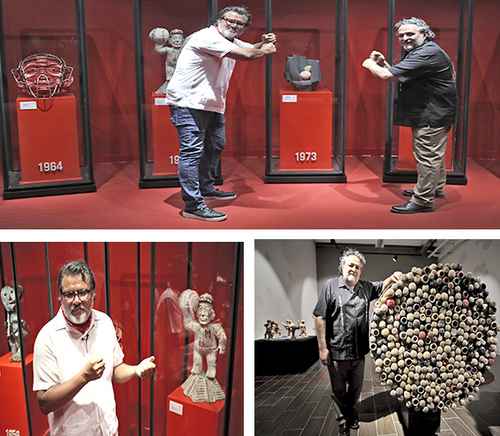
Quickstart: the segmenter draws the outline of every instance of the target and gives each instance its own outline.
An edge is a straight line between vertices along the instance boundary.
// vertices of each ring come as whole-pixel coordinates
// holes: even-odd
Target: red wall
[[[89,0],[85,2],[88,38],[90,93],[94,155],[96,161],[127,161],[138,159],[135,64],[132,0]],[[383,154],[384,141],[385,85],[360,67],[363,59],[374,47],[386,51],[386,22],[387,2],[383,0],[350,0],[349,4],[347,154]],[[470,115],[469,153],[473,157],[499,159],[500,146],[496,140],[500,115],[500,93],[495,80],[500,72],[500,30],[497,24],[500,14],[497,0],[479,0],[475,7]],[[287,55],[297,52],[322,57],[323,86],[332,87],[334,10],[332,0],[289,0],[273,2],[274,26],[280,40],[273,70],[274,121],[276,126],[277,91],[284,83],[282,66]],[[259,60],[251,62],[240,62],[234,75],[229,97],[227,153],[242,156],[264,155],[264,61]],[[57,34],[75,30],[73,2],[27,0],[22,2],[4,2],[4,29],[8,42],[6,47],[7,69],[12,68],[18,60],[20,49],[16,39],[22,31],[34,29]],[[153,26],[182,27],[188,33],[207,24],[207,1],[171,2],[161,7],[154,0],[143,0],[143,31],[146,95],[161,83],[163,78],[163,58],[152,51],[146,32]],[[398,0],[398,12],[407,15],[422,15],[432,26],[442,28],[445,38],[456,33],[456,0],[420,3]],[[254,13],[253,27],[245,35],[252,42],[264,28],[264,0],[247,0]],[[13,81],[9,76],[10,102],[16,97]],[[76,63],[74,50],[69,50],[68,61]],[[279,141],[275,127],[273,142]],[[224,7],[226,0],[219,2]]]

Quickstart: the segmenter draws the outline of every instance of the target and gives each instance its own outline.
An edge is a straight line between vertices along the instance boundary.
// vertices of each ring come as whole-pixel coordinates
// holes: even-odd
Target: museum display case
[[[347,2],[343,0],[332,2],[317,0],[307,3],[297,0],[282,2],[267,0],[265,4],[265,32],[275,32],[278,36],[279,51],[273,56],[266,57],[265,83],[266,149],[266,163],[265,182],[345,182],[344,163],[345,133],[345,114]]]
[[[151,355],[155,356],[156,369],[153,377],[133,380],[114,386],[120,435],[169,435],[194,434],[219,436],[243,434],[243,318],[242,243],[236,243],[27,243],[5,243],[1,244],[1,286],[23,286],[24,294],[16,303],[17,316],[25,321],[27,333],[21,340],[22,362],[11,362],[4,322],[0,322],[0,364],[2,369],[0,379],[2,398],[13,406],[6,409],[9,419],[0,419],[1,431],[20,430],[21,434],[40,435],[48,429],[47,419],[41,413],[32,389],[32,363],[33,344],[38,332],[59,311],[59,291],[57,287],[57,271],[68,260],[85,259],[95,275],[96,282],[95,309],[105,312],[111,317],[127,364],[134,364]],[[209,293],[216,316],[211,323],[221,325],[225,336],[224,352],[217,355],[215,364],[216,378],[223,397],[214,402],[193,400],[184,394],[182,385],[190,375],[196,350],[195,336],[187,327],[179,297],[186,290],[197,293],[203,303]],[[208,367],[203,360],[203,372]]]
[[[435,41],[448,53],[455,69],[458,98],[456,121],[449,133],[445,159],[448,184],[467,184],[466,172],[471,62],[473,10],[473,0],[446,0],[446,2],[431,2],[421,6],[418,13],[429,25],[436,36]],[[397,96],[398,81],[388,81],[387,90],[386,125],[386,138],[383,177],[383,182],[416,182],[416,162],[413,155],[412,134],[410,127],[396,125],[394,121]],[[393,24],[402,18],[415,15],[414,4],[407,0],[388,0],[387,28],[380,30],[387,37],[387,59],[391,65],[398,63],[400,58],[400,44],[392,30]]]
[[[215,1],[202,0],[186,3],[172,3],[166,6],[159,1],[147,2],[140,0],[134,0],[134,20],[136,59],[137,103],[139,130],[140,158],[140,179],[139,184],[141,188],[156,187],[178,186],[177,170],[179,145],[177,131],[170,119],[170,111],[165,99],[165,89],[173,73],[178,55],[184,38],[195,31],[207,26],[215,16],[216,6]]]
[[[31,0],[18,2],[0,2],[0,33],[2,37],[0,49],[0,74],[3,82],[0,90],[4,180],[4,199],[12,198],[64,194],[95,191],[92,161],[89,107],[84,0],[62,3],[51,0],[41,5]]]

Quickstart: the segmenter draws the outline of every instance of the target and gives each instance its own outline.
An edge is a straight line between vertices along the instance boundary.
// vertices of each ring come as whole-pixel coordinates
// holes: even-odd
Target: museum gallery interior
[[[312,314],[322,289],[328,279],[338,274],[339,259],[346,248],[359,250],[367,260],[360,279],[371,281],[382,280],[396,271],[404,272],[404,278],[371,304],[369,318],[369,352],[366,359],[360,400],[357,407],[359,415],[359,429],[350,431],[350,435],[497,435],[500,429],[500,369],[495,357],[498,314],[496,307],[500,299],[500,278],[497,267],[500,245],[499,240],[357,240],[333,239],[329,240],[257,240],[255,256],[255,434],[264,436],[279,435],[333,435],[339,431],[327,368],[318,361],[318,344]],[[480,314],[474,308],[478,303],[485,312]],[[344,308],[346,321],[350,315]],[[468,337],[463,343],[461,334]]]
[[[225,204],[215,204],[230,215],[227,222],[209,225],[216,228],[410,228],[495,228],[500,212],[489,193],[498,191],[500,171],[497,127],[499,96],[495,84],[500,68],[498,52],[498,9],[495,1],[449,0],[416,5],[408,0],[347,1],[251,0],[246,3],[253,13],[253,22],[241,39],[257,41],[264,32],[272,31],[278,36],[277,54],[255,62],[239,62],[231,81],[226,114],[226,145],[218,178],[226,188],[237,192],[240,198]],[[2,119],[3,195],[0,226],[26,228],[206,228],[206,223],[187,222],[178,215],[182,205],[177,179],[178,140],[161,93],[169,72],[169,57],[176,49],[175,37],[164,51],[155,50],[151,30],[160,27],[181,38],[207,25],[228,1],[195,0],[182,3],[129,0],[46,2],[1,2]],[[393,124],[395,86],[379,81],[360,66],[372,49],[384,51],[393,63],[399,60],[398,42],[388,30],[396,19],[414,15],[422,16],[431,24],[439,42],[449,54],[456,72],[459,105],[454,127],[450,133],[446,159],[448,182],[445,198],[438,201],[431,221],[422,216],[400,217],[389,213],[390,206],[402,202],[400,191],[415,181],[415,169],[408,129]],[[320,78],[311,90],[295,89],[284,75],[287,58],[293,54],[318,63]],[[40,77],[40,69],[51,67],[60,82],[55,88],[38,80],[38,94],[33,94],[33,76]],[[471,213],[479,204],[483,213]]]

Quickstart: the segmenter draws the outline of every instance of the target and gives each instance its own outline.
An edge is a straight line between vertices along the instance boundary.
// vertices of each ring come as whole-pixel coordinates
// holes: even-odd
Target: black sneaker
[[[186,218],[196,219],[206,221],[222,221],[227,219],[227,215],[225,213],[221,212],[211,209],[205,205],[204,205],[194,210],[182,210],[182,216]]]
[[[236,198],[237,194],[234,192],[227,191],[227,192],[216,189],[216,190],[206,193],[202,193],[202,196],[206,199],[228,200],[232,200]]]

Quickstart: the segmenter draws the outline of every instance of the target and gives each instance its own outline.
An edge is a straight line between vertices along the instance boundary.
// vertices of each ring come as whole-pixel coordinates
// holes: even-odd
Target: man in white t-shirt
[[[260,42],[251,45],[236,38],[243,33],[250,23],[251,14],[245,7],[229,6],[219,11],[217,20],[212,26],[199,30],[188,37],[179,56],[174,74],[167,87],[167,100],[171,107],[171,119],[178,131],[180,146],[178,172],[185,207],[181,216],[208,221],[221,221],[226,219],[226,214],[209,208],[205,203],[206,199],[231,200],[237,197],[234,192],[225,192],[214,188],[214,180],[220,161],[220,155],[224,147],[225,139],[224,117],[226,93],[236,60],[252,60],[275,52],[276,37],[273,33],[263,34]]]
[[[34,349],[34,377],[33,390],[37,392],[38,403],[43,413],[48,415],[51,436],[118,436],[118,423],[112,382],[123,383],[135,376],[141,377],[153,371],[155,367],[153,356],[147,358],[134,367],[123,362],[123,353],[117,339],[112,320],[106,314],[93,309],[95,294],[95,276],[84,261],[72,261],[62,267],[58,275],[59,298],[61,306],[56,316],[41,329],[36,338]]]

